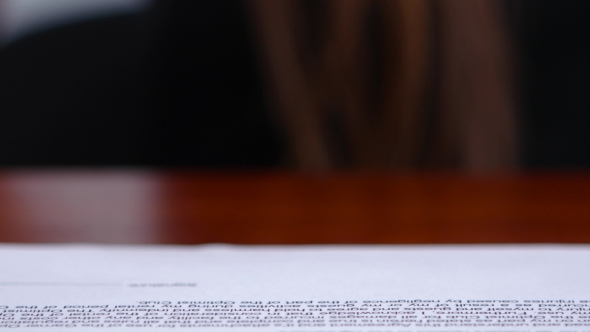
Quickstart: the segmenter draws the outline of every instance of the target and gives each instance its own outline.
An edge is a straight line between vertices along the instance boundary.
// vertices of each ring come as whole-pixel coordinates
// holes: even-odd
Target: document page
[[[224,245],[123,247],[68,245],[38,246],[0,245],[0,330],[51,331],[85,332],[90,331],[220,331],[316,332],[505,331],[590,331],[590,246],[228,246]]]

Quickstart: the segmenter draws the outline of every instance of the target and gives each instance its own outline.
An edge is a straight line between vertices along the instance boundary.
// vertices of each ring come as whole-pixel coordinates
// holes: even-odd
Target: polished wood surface
[[[327,175],[307,175],[294,173],[211,173],[124,171],[5,171],[0,174],[0,242],[59,242],[196,244],[201,243],[277,244],[420,243],[590,243],[590,174],[530,174],[495,176],[472,176],[453,174],[435,174],[343,173]]]

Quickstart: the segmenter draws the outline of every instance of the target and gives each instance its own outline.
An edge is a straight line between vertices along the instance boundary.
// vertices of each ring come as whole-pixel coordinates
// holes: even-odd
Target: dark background
[[[281,166],[284,159],[285,140],[270,114],[245,9],[241,1],[156,0],[145,10],[138,13],[114,15],[59,26],[32,34],[12,42],[0,50],[0,167],[66,166],[111,167],[130,166],[220,168],[252,168]],[[506,0],[506,7],[518,55],[518,80],[523,143],[522,159],[524,168],[585,168],[590,166],[590,46],[590,2],[586,0]]]

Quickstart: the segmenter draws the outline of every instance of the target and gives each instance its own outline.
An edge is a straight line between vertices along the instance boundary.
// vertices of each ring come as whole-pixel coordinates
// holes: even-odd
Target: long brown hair
[[[293,162],[304,169],[324,169],[345,166],[410,168],[424,166],[458,167],[475,170],[503,169],[514,167],[517,162],[515,109],[510,76],[509,40],[504,24],[499,0],[250,0],[270,86],[269,93],[289,138]]]

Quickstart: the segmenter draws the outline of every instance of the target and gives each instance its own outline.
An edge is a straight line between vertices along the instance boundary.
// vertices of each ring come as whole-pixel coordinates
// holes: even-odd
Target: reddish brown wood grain
[[[0,174],[0,242],[168,243],[189,244],[219,242],[252,244],[367,243],[536,243],[541,242],[590,243],[590,174],[529,174],[479,177],[449,174],[432,174],[344,173],[328,175],[307,175],[296,173],[164,173],[137,171],[112,172],[102,171],[48,171],[44,172],[5,172]]]

